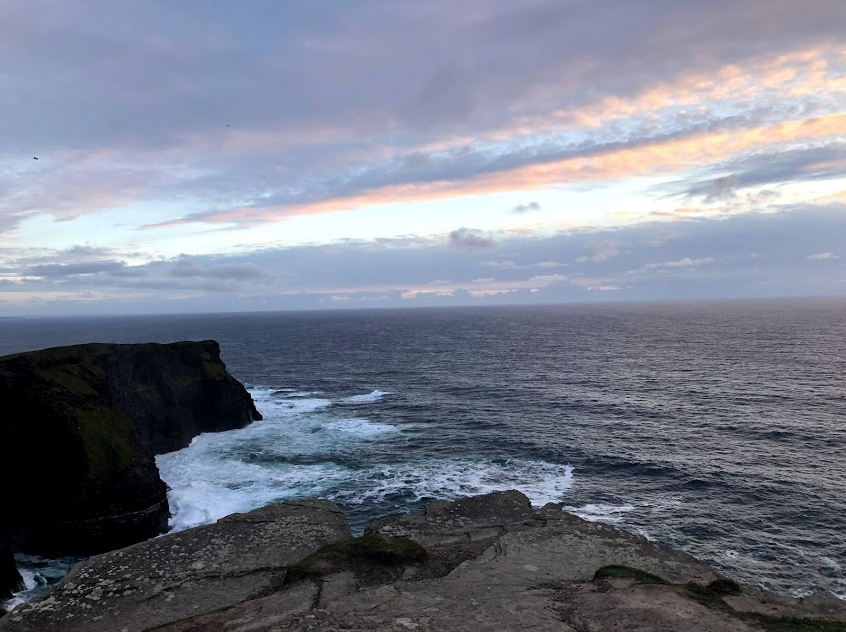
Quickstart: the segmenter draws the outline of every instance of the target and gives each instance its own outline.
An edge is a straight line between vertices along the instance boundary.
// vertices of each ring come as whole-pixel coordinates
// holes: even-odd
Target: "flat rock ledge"
[[[536,510],[524,495],[511,491],[429,504],[423,513],[390,517],[371,523],[363,537],[352,541],[347,521],[336,506],[324,500],[282,503],[226,518],[215,524],[159,538],[86,560],[48,594],[0,619],[0,631],[109,632],[266,632],[282,630],[480,631],[527,630],[567,632],[664,631],[721,632],[761,630],[805,630],[846,631],[846,602],[821,595],[799,601],[736,585],[692,557],[606,525],[584,521],[551,504]]]
[[[282,587],[287,567],[326,545],[351,536],[350,527],[342,511],[332,502],[321,500],[274,504],[248,513],[231,515],[213,524],[163,536],[90,558],[79,564],[48,594],[21,606],[0,620],[0,630],[51,632],[132,632],[146,630],[269,594]]]

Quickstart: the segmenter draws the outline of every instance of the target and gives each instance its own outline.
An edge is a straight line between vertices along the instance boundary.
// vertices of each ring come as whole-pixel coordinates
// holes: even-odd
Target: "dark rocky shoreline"
[[[606,525],[587,522],[551,504],[537,510],[520,492],[511,491],[430,504],[423,513],[389,517],[372,523],[362,538],[351,539],[349,526],[338,508],[326,500],[281,503],[223,519],[217,523],[157,538],[85,560],[48,593],[0,619],[1,632],[140,632],[154,629],[160,632],[268,632],[278,630],[465,630],[469,631],[536,630],[590,632],[623,630],[712,632],[846,630],[846,603],[827,595],[793,600],[734,583],[692,557]]]
[[[165,531],[169,514],[166,492],[153,456],[184,447],[198,434],[244,427],[260,417],[247,390],[225,370],[216,341],[164,344],[86,344],[17,354],[0,358],[0,396],[7,411],[0,422],[0,480],[6,482],[4,501],[9,510],[0,514],[0,545],[44,556],[83,555],[110,550],[148,539]],[[16,589],[12,574],[0,574],[0,595]]]

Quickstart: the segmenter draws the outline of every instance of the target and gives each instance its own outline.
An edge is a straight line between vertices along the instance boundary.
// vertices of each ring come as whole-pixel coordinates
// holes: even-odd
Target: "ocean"
[[[552,501],[585,518],[605,522],[686,551],[738,581],[796,597],[824,590],[846,598],[846,299],[792,300],[308,312],[0,320],[0,354],[89,341],[118,342],[218,339],[228,370],[248,387],[265,419],[242,430],[198,436],[188,448],[156,458],[162,477],[170,485],[171,527],[180,530],[281,499],[318,496],[335,500],[347,513],[357,532],[376,517],[419,509],[426,501],[517,488],[539,505]],[[55,581],[73,560],[19,559],[30,587]]]

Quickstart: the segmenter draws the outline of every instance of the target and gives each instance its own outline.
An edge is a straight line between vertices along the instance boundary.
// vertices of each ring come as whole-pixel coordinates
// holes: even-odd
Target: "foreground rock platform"
[[[244,514],[233,514],[213,524],[156,538],[139,544],[93,557],[77,565],[48,595],[21,606],[0,621],[0,629],[39,632],[84,631],[88,632],[139,631],[236,604],[279,590],[283,585],[287,567],[327,544],[350,537],[350,527],[341,510],[330,501],[309,500],[276,504]]]
[[[690,556],[605,525],[586,522],[551,504],[536,510],[522,494],[512,491],[430,504],[423,513],[391,517],[372,523],[362,538],[345,540],[348,528],[334,505],[320,501],[275,506],[225,519],[217,524],[165,537],[95,558],[81,565],[50,594],[0,619],[0,632],[45,630],[138,632],[155,628],[158,632],[266,632],[282,630],[477,631],[529,630],[567,632],[646,631],[711,632],[765,630],[846,630],[846,603],[824,595],[799,601],[739,586]],[[319,537],[302,539],[311,517],[325,525]],[[251,540],[251,529],[272,529],[273,535]],[[226,536],[213,536],[217,529],[237,529]],[[319,541],[335,543],[316,551]],[[261,567],[262,558],[274,563]]]

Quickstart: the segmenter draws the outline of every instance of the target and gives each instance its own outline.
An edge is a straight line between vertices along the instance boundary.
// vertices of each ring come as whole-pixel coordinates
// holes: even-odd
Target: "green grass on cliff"
[[[130,422],[123,416],[112,409],[101,406],[72,409],[72,414],[79,427],[79,433],[88,458],[90,477],[105,480],[132,466],[139,459],[138,446]]]
[[[370,533],[358,538],[349,539],[325,546],[288,569],[286,581],[292,582],[307,578],[315,578],[346,570],[357,571],[365,571],[378,567],[395,567],[422,561],[426,558],[426,551],[421,545],[407,538],[387,538],[378,534]]]
[[[764,615],[756,615],[749,617],[750,619],[756,621],[768,632],[846,632],[846,622],[806,619],[769,617]]]
[[[741,588],[736,582],[726,579],[717,579],[704,586],[692,582],[686,585],[684,594],[689,598],[711,609],[724,611],[735,616],[747,621],[755,622],[768,632],[846,632],[846,622],[788,617],[775,617],[762,614],[737,612],[724,601],[723,597],[741,594]]]
[[[688,583],[685,588],[685,593],[687,597],[709,608],[725,610],[729,608],[723,599],[724,596],[737,595],[741,593],[740,586],[734,581],[727,579],[717,579],[704,586],[693,582]]]
[[[84,369],[78,365],[74,365],[67,364],[40,370],[39,375],[49,382],[56,384],[71,393],[78,396],[85,397],[96,396],[97,392],[91,386],[80,374]]]
[[[593,580],[608,579],[626,579],[635,581],[639,583],[665,585],[669,583],[664,579],[654,574],[638,569],[621,565],[609,565],[599,568],[595,573]]]

